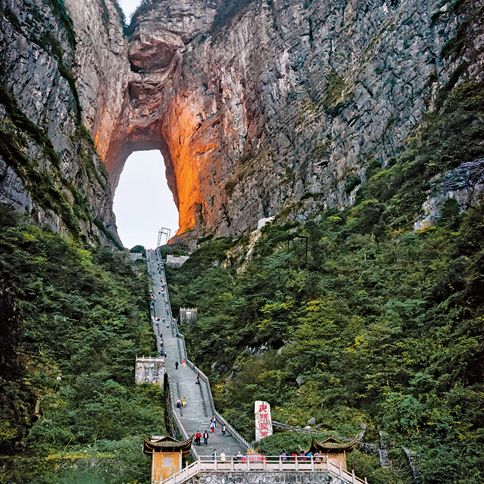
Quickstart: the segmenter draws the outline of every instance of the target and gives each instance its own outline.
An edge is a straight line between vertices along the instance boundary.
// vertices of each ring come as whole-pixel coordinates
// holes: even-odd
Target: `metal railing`
[[[165,374],[167,382],[167,386],[169,390],[168,401],[167,410],[169,413],[172,420],[175,424],[180,434],[186,441],[189,437],[176,411],[175,405],[175,401],[173,390],[173,383],[167,372]],[[196,459],[198,458],[198,453],[194,446],[192,446],[191,451],[192,457]],[[155,331],[155,335],[157,339],[157,345],[159,342],[159,336]],[[150,260],[147,255],[147,263],[149,269]]]
[[[174,404],[173,385],[169,376],[167,375],[168,388],[170,393],[169,398],[169,405],[167,405],[167,410],[173,420],[184,440],[188,439],[189,437],[178,415]],[[193,458],[196,459],[199,457],[195,446],[192,446],[190,450]]]
[[[196,461],[183,469],[166,480],[164,484],[180,484],[200,472],[230,472],[237,471],[246,472],[255,471],[274,472],[278,471],[315,472],[325,472],[341,479],[346,483],[355,484],[367,484],[367,479],[361,480],[355,476],[354,471],[350,473],[328,461],[325,456],[307,459],[289,457],[285,460],[278,456],[265,456],[258,454],[249,454],[242,456],[229,456],[224,459],[204,456],[199,456],[193,445],[191,451]],[[200,379],[204,381],[207,390],[209,403],[213,415],[220,421],[243,448],[248,449],[250,445],[227,421],[215,408],[214,402],[209,380],[205,373],[194,364],[187,356],[185,337],[179,330],[178,325],[174,320],[170,309],[171,328],[175,330],[175,334],[181,343],[181,347],[177,344],[181,359],[184,357],[189,367],[200,375]],[[170,400],[169,411],[183,437],[187,440],[188,436],[175,409],[173,389],[170,378],[167,374],[168,385],[170,389]],[[168,289],[168,284],[165,278],[166,284],[165,288],[166,302],[171,308]],[[162,484],[158,482],[152,484]],[[160,254],[161,265],[162,259]]]
[[[362,480],[355,476],[354,472],[348,472],[328,461],[325,456],[312,458],[303,460],[299,457],[295,458],[289,457],[284,459],[280,456],[266,456],[259,454],[249,454],[241,456],[227,456],[226,458],[201,456],[195,462],[181,470],[163,482],[166,484],[181,484],[197,474],[202,473],[218,473],[241,472],[245,473],[252,472],[290,472],[313,473],[325,473],[338,478],[348,484],[367,484],[367,479]],[[161,484],[161,481],[153,483],[154,484]]]
[[[209,380],[205,373],[195,365],[192,361],[188,359],[186,349],[185,338],[183,334],[179,332],[178,327],[177,328],[177,336],[182,340],[185,358],[188,365],[191,368],[200,375],[200,379],[203,380],[206,385],[211,413],[212,415],[216,416],[217,420],[226,426],[227,430],[244,449],[250,448],[249,444],[235,429],[215,408],[213,397],[210,385]],[[202,396],[203,399],[203,393]]]

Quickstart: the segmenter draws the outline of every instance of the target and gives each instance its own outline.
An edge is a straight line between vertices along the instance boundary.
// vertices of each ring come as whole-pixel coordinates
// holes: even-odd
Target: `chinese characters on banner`
[[[264,438],[269,436],[273,433],[271,416],[270,407],[270,403],[263,401],[255,401],[255,440],[257,441]]]

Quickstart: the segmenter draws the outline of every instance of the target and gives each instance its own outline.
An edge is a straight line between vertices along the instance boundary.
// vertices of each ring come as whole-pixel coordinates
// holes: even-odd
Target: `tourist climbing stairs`
[[[214,482],[239,482],[252,483],[261,482],[261,472],[272,478],[263,482],[317,482],[345,484],[364,484],[368,482],[323,459],[318,461],[312,458],[308,461],[288,460],[282,461],[280,457],[270,457],[247,453],[249,445],[244,439],[216,410],[207,376],[189,360],[184,339],[172,315],[169,293],[162,257],[159,250],[147,252],[147,262],[153,298],[151,302],[151,311],[157,348],[160,354],[165,354],[165,370],[169,381],[170,403],[168,410],[171,414],[181,436],[186,439],[194,435],[197,431],[208,432],[209,436],[207,445],[191,445],[194,462],[164,481],[164,484],[180,484],[204,480]],[[210,421],[215,415],[217,424],[213,433],[210,428]],[[186,406],[179,408],[175,404],[178,400],[182,401],[186,400]],[[222,425],[225,425],[226,433],[222,436]],[[226,457],[221,457],[222,450]]]

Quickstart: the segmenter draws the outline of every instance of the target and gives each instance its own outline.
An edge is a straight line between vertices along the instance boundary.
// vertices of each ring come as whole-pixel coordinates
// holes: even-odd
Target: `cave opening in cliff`
[[[171,234],[175,234],[178,228],[178,210],[173,199],[173,195],[168,186],[166,177],[164,160],[159,150],[138,151],[131,154],[124,165],[114,197],[114,207],[119,235],[125,247],[130,248],[136,245],[142,245],[149,249],[156,246],[158,232],[162,226],[171,229]]]

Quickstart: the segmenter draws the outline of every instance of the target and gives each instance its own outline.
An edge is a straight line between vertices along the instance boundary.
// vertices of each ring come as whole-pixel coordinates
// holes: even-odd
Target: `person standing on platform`
[[[242,462],[244,459],[244,455],[242,454],[240,450],[239,450],[234,459],[235,462]]]
[[[175,369],[178,370],[179,363],[177,360],[175,363]]]
[[[202,436],[199,430],[198,429],[195,435],[195,444],[199,446],[201,445],[201,438]]]
[[[205,430],[203,434],[204,445],[207,446],[208,444],[208,442],[209,434],[207,430]]]
[[[222,424],[222,430],[221,428],[222,436],[225,437],[226,433],[226,428],[225,424]]]
[[[215,425],[213,421],[213,419],[210,423],[210,428],[212,433],[216,432],[215,431]]]

